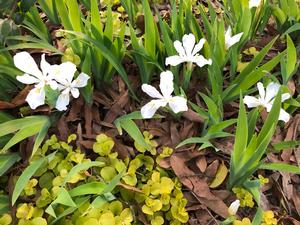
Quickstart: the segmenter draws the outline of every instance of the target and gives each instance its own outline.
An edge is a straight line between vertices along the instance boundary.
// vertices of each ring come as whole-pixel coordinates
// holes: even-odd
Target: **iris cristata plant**
[[[257,98],[252,96],[245,96],[244,98],[244,102],[247,106],[249,108],[259,107],[266,108],[267,112],[270,112],[274,102],[274,100],[278,92],[279,92],[280,86],[279,84],[272,82],[264,89],[263,83],[259,82],[258,81],[257,86],[259,92],[259,96]],[[285,110],[281,108],[280,110],[279,119],[285,122],[289,122],[290,116]],[[281,102],[283,102],[291,97],[292,96],[288,93],[284,93],[281,97]]]
[[[54,90],[57,89],[57,83],[54,78],[50,72],[51,65],[45,60],[45,55],[43,54],[41,58],[41,64],[40,62],[41,71],[38,67],[36,63],[29,53],[25,52],[20,52],[13,57],[15,66],[22,71],[26,73],[21,76],[17,76],[16,79],[20,82],[26,84],[35,84],[33,89],[29,93],[26,98],[26,100],[29,104],[30,108],[35,109],[39,106],[45,104],[45,86],[48,85]]]
[[[187,101],[184,97],[178,96],[172,96],[174,89],[173,79],[173,75],[171,71],[165,71],[160,74],[160,84],[159,86],[161,93],[154,87],[150,85],[146,84],[142,84],[142,90],[146,93],[151,97],[156,99],[152,100],[151,101],[141,108],[141,114],[143,118],[152,118],[156,111],[161,107],[165,107],[168,105],[173,112],[177,113],[189,110],[188,109],[187,105]]]
[[[47,85],[54,91],[59,91],[60,93],[57,99],[56,104],[56,108],[61,111],[68,109],[65,107],[69,104],[70,98],[70,93],[75,98],[79,98],[79,89],[87,85],[88,75],[81,73],[74,81],[73,79],[75,74],[77,70],[76,65],[70,62],[66,62],[59,65],[50,65],[45,59],[45,54],[42,55],[40,64],[41,70],[38,67],[36,63],[30,54],[26,52],[19,52],[14,57],[14,63],[16,67],[25,73],[21,76],[17,76],[16,79],[21,82],[25,84],[35,84],[33,89],[29,93],[26,98],[30,108],[35,109],[39,106],[44,105],[47,97],[45,89]]]
[[[230,26],[229,26],[225,34],[225,45],[226,49],[228,49],[232,46],[239,42],[242,36],[243,36],[243,32],[237,34],[232,36],[232,30]]]
[[[258,205],[260,204],[260,196],[259,188],[261,187],[261,183],[259,180],[251,179],[254,173],[259,169],[278,170],[287,172],[300,173],[299,167],[278,162],[273,163],[265,162],[265,159],[269,145],[275,132],[281,109],[281,98],[282,96],[280,87],[273,99],[271,109],[259,132],[256,133],[255,129],[258,116],[258,110],[254,110],[247,115],[246,112],[242,96],[240,98],[239,116],[238,117],[234,146],[231,156],[230,167],[230,173],[228,181],[228,189],[230,190],[234,187],[242,187],[250,191]]]
[[[186,65],[186,69],[184,73],[184,81],[183,88],[186,90],[188,86],[190,79],[192,71],[192,67],[193,63],[200,67],[202,67],[206,65],[210,65],[212,64],[212,60],[211,59],[207,59],[203,56],[199,54],[200,51],[203,47],[206,41],[203,37],[196,45],[196,40],[195,36],[191,33],[189,34],[185,34],[182,39],[182,42],[181,42],[177,40],[174,42],[174,46],[178,54],[179,55],[174,55],[166,58],[165,63],[167,65],[176,66],[182,63],[187,63]]]

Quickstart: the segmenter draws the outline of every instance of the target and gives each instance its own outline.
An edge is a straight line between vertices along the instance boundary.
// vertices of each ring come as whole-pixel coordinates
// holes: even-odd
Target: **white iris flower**
[[[58,83],[58,88],[61,92],[57,100],[55,108],[56,107],[59,111],[67,110],[67,105],[69,105],[70,99],[70,93],[74,98],[78,98],[80,94],[78,88],[81,88],[87,85],[88,79],[90,78],[87,74],[83,73],[80,73],[78,77],[74,80],[73,80],[76,70],[77,72],[76,65],[70,62],[66,62],[59,65],[56,65],[52,66],[52,71],[51,71]]]
[[[225,34],[225,43],[226,49],[228,49],[235,44],[239,42],[243,34],[243,32],[237,34],[233,36],[232,35],[232,30],[230,26],[229,26]]]
[[[257,7],[261,4],[261,0],[249,0],[249,8]]]
[[[161,93],[154,87],[150,85],[146,84],[142,84],[142,90],[150,96],[151,97],[156,99],[151,101],[141,108],[141,113],[143,118],[152,118],[155,113],[160,107],[164,107],[168,105],[174,113],[182,112],[188,110],[187,104],[187,100],[183,97],[179,96],[172,96],[173,90],[174,92],[173,81],[173,75],[171,71],[165,71],[160,74],[160,83],[159,88],[160,86]]]
[[[195,41],[195,36],[192,34],[185,34],[182,39],[182,42],[181,42],[177,40],[174,42],[174,46],[176,50],[178,53],[178,55],[171,56],[166,58],[165,64],[167,65],[176,66],[180,64],[185,62],[190,63],[195,63],[200,67],[202,67],[206,65],[210,65],[212,64],[212,60],[210,59],[206,59],[201,55],[197,53],[202,49],[204,44],[206,40],[202,38],[197,45]]]
[[[61,92],[57,100],[56,104],[56,108],[61,111],[68,109],[65,107],[69,104],[70,98],[70,92],[74,98],[78,98],[80,93],[78,88],[81,88],[87,85],[87,82],[90,77],[82,72],[75,80],[73,80],[76,70],[77,72],[76,65],[70,62],[66,62],[59,65],[50,65],[45,59],[45,54],[42,55],[40,65],[41,71],[34,60],[28,52],[19,52],[14,57],[14,63],[16,67],[25,73],[24,75],[15,77],[17,80],[25,84],[35,84],[34,88],[30,91],[26,98],[30,108],[35,109],[39,106],[45,104],[45,86],[48,85],[54,90],[58,89]]]
[[[272,82],[267,86],[265,91],[262,83],[258,81],[257,86],[259,92],[259,96],[260,97],[256,98],[252,96],[245,96],[244,98],[244,102],[247,106],[248,108],[252,108],[262,106],[266,108],[267,112],[270,112],[276,96],[280,88],[280,85],[276,83]],[[279,121],[280,120],[281,120],[285,122],[289,122],[290,116],[284,109],[280,109]],[[291,97],[292,96],[288,93],[284,93],[281,97],[281,101],[283,102]]]
[[[25,84],[35,84],[34,88],[30,91],[26,98],[26,100],[31,108],[35,109],[39,106],[45,104],[45,85],[49,85],[53,90],[57,89],[57,83],[54,79],[52,75],[50,75],[50,70],[51,66],[45,59],[45,54],[42,55],[40,64],[41,70],[38,67],[36,63],[29,53],[25,52],[21,52],[16,54],[13,58],[15,66],[22,71],[26,73],[21,76],[17,76],[16,79],[21,82]]]

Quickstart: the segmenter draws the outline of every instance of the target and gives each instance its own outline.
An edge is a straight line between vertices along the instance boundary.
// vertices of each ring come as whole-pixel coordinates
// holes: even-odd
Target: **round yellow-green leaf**
[[[116,171],[113,167],[109,166],[105,166],[107,167],[103,167],[101,170],[100,174],[102,178],[106,181],[110,181],[117,175]]]
[[[103,225],[115,225],[115,220],[114,216],[112,212],[108,212],[103,214],[102,214],[100,218],[100,224]]]

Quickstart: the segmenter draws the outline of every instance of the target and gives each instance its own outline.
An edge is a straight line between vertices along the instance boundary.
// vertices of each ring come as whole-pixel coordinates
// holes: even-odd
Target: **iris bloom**
[[[240,206],[240,201],[238,200],[234,200],[236,201],[232,202],[228,209],[228,211],[229,215],[233,216],[236,215],[237,212]]]
[[[52,67],[52,71],[51,71],[58,83],[58,88],[61,92],[58,98],[55,106],[58,110],[62,111],[67,109],[67,105],[69,104],[70,100],[70,93],[74,98],[78,98],[80,94],[78,88],[81,88],[87,85],[88,79],[90,78],[87,74],[83,73],[80,73],[78,77],[74,80],[73,80],[76,70],[77,72],[76,65],[70,62],[66,62],[59,65],[55,65]]]
[[[141,108],[141,113],[143,118],[152,118],[155,113],[160,107],[164,107],[168,105],[174,113],[182,112],[188,110],[187,104],[187,100],[183,97],[179,96],[172,96],[173,90],[174,92],[173,81],[173,75],[171,71],[165,71],[160,74],[160,83],[159,88],[160,86],[161,93],[154,87],[150,85],[146,84],[142,84],[142,90],[146,93],[151,97],[156,99],[152,100],[151,101]]]
[[[274,101],[277,94],[280,88],[280,85],[276,83],[272,82],[267,86],[265,90],[262,83],[258,81],[257,86],[259,92],[259,96],[260,97],[256,98],[252,96],[245,96],[244,99],[244,103],[249,107],[247,108],[252,108],[261,106],[265,108],[266,108],[267,112],[270,112]],[[290,116],[284,109],[280,109],[279,121],[280,120],[281,120],[285,122],[289,122]],[[292,96],[288,93],[284,93],[281,97],[281,101],[283,102],[291,97]]]
[[[176,50],[178,53],[178,55],[171,56],[166,58],[165,64],[167,65],[176,66],[180,64],[185,62],[190,63],[196,63],[199,67],[203,67],[205,65],[209,65],[213,64],[211,59],[206,59],[201,55],[197,53],[202,49],[204,44],[206,40],[202,38],[197,45],[195,41],[195,36],[192,34],[185,34],[182,39],[182,42],[181,42],[177,40],[174,42],[174,46]]]
[[[249,0],[249,8],[258,7],[260,5],[261,1],[262,0]]]
[[[46,85],[50,85],[53,90],[57,89],[57,82],[53,78],[53,77],[50,73],[51,66],[45,59],[44,53],[41,58],[41,64],[40,62],[41,71],[38,67],[36,63],[29,53],[25,52],[20,52],[13,57],[15,66],[22,71],[26,73],[21,76],[17,76],[16,79],[21,82],[25,84],[35,84],[34,88],[30,91],[25,100],[29,103],[30,108],[35,109],[39,106],[45,104],[45,91],[44,89]]]
[[[243,34],[243,32],[237,34],[233,36],[232,35],[232,30],[230,26],[229,25],[228,29],[225,34],[225,43],[226,49],[228,49],[235,44],[239,42]]]

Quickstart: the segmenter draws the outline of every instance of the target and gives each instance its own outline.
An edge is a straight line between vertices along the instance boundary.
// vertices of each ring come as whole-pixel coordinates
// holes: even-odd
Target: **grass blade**
[[[48,161],[48,162],[52,160],[54,157],[56,153],[56,152],[53,153],[44,158],[33,161],[30,165],[26,168],[18,179],[15,185],[12,196],[12,205],[14,205],[16,201],[25,187],[29,180],[41,166],[42,165],[46,162]]]

